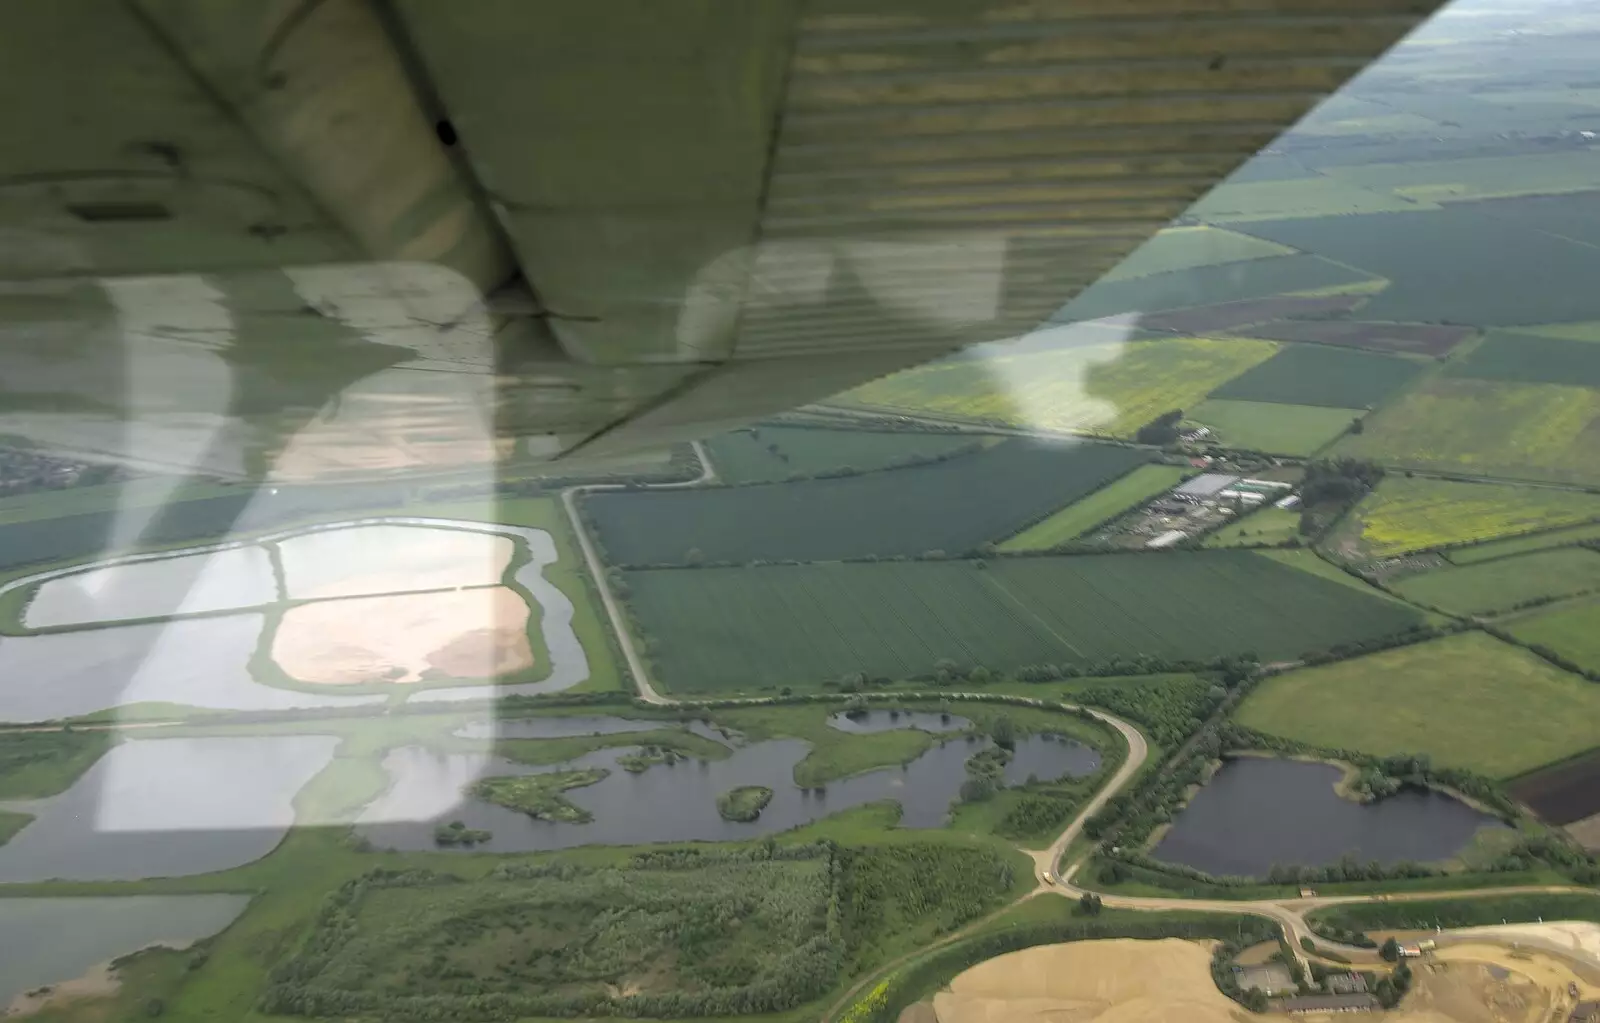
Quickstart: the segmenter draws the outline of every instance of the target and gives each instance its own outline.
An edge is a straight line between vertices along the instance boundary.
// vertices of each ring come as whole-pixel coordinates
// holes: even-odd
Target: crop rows
[[[784,566],[633,571],[627,574],[632,604],[663,682],[671,689],[705,691],[816,684],[855,672],[894,679],[932,674],[944,659],[963,669],[980,666],[1002,671],[1042,663],[1087,666],[1143,654],[1167,660],[1199,659],[1253,652],[1270,661],[1404,630],[1421,619],[1411,610],[1246,552],[1186,552],[1157,555],[1066,556],[968,561]]]

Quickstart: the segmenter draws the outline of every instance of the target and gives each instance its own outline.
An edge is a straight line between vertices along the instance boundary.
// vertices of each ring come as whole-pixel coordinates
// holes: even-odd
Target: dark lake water
[[[501,852],[564,848],[589,844],[626,844],[694,840],[727,841],[783,831],[868,802],[893,798],[902,804],[902,827],[931,828],[942,825],[966,775],[965,760],[988,745],[957,740],[934,746],[907,766],[881,769],[830,783],[822,791],[805,792],[794,784],[792,771],[810,749],[804,741],[784,738],[736,748],[726,760],[703,763],[693,760],[632,774],[615,765],[627,749],[602,750],[556,767],[532,767],[494,758],[408,747],[391,751],[383,764],[392,781],[389,791],[359,816],[357,830],[380,848],[434,849],[433,830],[436,823],[460,819],[470,828],[490,830],[494,838],[476,848]],[[612,774],[595,785],[567,791],[566,798],[594,814],[594,820],[584,824],[538,821],[510,809],[461,797],[460,792],[479,776],[531,774],[584,767],[608,767]],[[1100,765],[1098,752],[1070,740],[1035,736],[1020,740],[1006,779],[1017,784],[1033,773],[1041,780],[1090,774]],[[717,814],[716,796],[739,785],[765,785],[774,791],[772,799],[756,822],[729,822]]]
[[[126,740],[109,750],[65,792],[46,799],[0,804],[35,817],[0,848],[0,882],[28,882],[52,879],[105,880],[188,875],[227,869],[248,863],[273,850],[295,820],[293,800],[302,787],[331,762],[338,737],[311,735],[278,735]]]
[[[1376,803],[1363,804],[1342,798],[1334,791],[1343,771],[1331,765],[1280,759],[1245,757],[1226,762],[1180,813],[1151,855],[1161,860],[1193,867],[1218,876],[1260,876],[1275,864],[1317,866],[1336,862],[1346,853],[1387,864],[1408,860],[1421,862],[1446,859],[1459,852],[1482,826],[1503,826],[1495,818],[1441,793],[1406,791]]]
[[[872,710],[852,716],[841,712],[829,716],[828,722],[831,727],[841,731],[853,733],[870,733],[901,729],[915,729],[935,733],[962,731],[972,725],[970,720],[953,715],[943,715],[937,712]]]
[[[29,990],[78,978],[100,963],[155,945],[182,947],[220,931],[237,917],[250,901],[247,895],[210,894],[206,895],[40,898],[0,898],[0,1016],[11,999]]]

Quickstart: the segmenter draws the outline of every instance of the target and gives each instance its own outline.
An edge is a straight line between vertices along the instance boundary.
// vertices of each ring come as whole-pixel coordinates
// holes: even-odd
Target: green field
[[[857,388],[836,399],[842,403],[892,411],[923,413],[1011,426],[1080,431],[1131,438],[1139,427],[1167,410],[1190,408],[1200,403],[1211,389],[1272,356],[1280,348],[1276,343],[1244,339],[1177,338],[1160,340],[1081,343],[1051,349],[1009,352],[1002,348],[984,358],[968,358],[916,368]]]
[[[1333,177],[1312,176],[1295,179],[1225,183],[1212,190],[1189,210],[1190,215],[1206,221],[1229,222],[1246,222],[1287,217],[1328,217],[1336,215],[1416,210],[1417,204],[1395,196],[1382,189],[1368,189]]]
[[[1583,920],[1600,922],[1600,895],[1524,893],[1493,897],[1422,900],[1353,903],[1315,910],[1307,915],[1307,922],[1319,929],[1331,927],[1346,931],[1427,930],[1437,927],[1456,928],[1549,920]]]
[[[1212,391],[1215,398],[1351,409],[1374,407],[1405,387],[1423,370],[1419,362],[1359,350],[1322,345],[1293,344],[1282,349],[1278,354]]]
[[[1473,565],[1444,568],[1405,578],[1393,584],[1394,590],[1410,600],[1456,614],[1492,614],[1508,611],[1533,600],[1564,597],[1600,589],[1600,554],[1582,547],[1532,553]]]
[[[1267,506],[1250,513],[1243,519],[1228,523],[1206,538],[1205,544],[1207,548],[1221,548],[1272,545],[1299,538],[1300,512]]]
[[[1348,429],[1353,421],[1365,414],[1362,409],[1324,407],[1266,402],[1209,399],[1186,413],[1185,419],[1213,428],[1218,442],[1227,447],[1285,455],[1310,455],[1333,441]]]
[[[1100,279],[1110,281],[1148,276],[1156,274],[1292,254],[1288,248],[1220,228],[1196,226],[1168,228],[1159,232]]]
[[[1203,659],[1253,652],[1271,661],[1407,629],[1423,620],[1420,612],[1245,552],[1214,552],[997,558],[988,561],[846,564],[632,571],[626,574],[630,604],[662,683],[677,692],[731,692],[784,686],[813,687],[851,673],[894,679],[931,675],[945,658],[961,669],[982,666],[1001,672],[1041,664],[1101,665],[1143,654],[1165,659]]]
[[[1585,540],[1600,539],[1600,523],[1595,523],[1551,530],[1527,536],[1495,541],[1449,550],[1445,555],[1452,562],[1461,566],[1507,556],[1572,545]]]
[[[1591,602],[1544,611],[1507,622],[1501,627],[1518,639],[1530,645],[1546,647],[1567,660],[1587,670],[1600,672],[1600,603]]]
[[[1254,221],[1240,228],[1254,236],[1299,249],[1392,281],[1389,287],[1373,297],[1361,308],[1362,319],[1389,322],[1461,324],[1482,327],[1512,326],[1528,323],[1600,319],[1600,296],[1589,284],[1600,272],[1600,248],[1533,227],[1515,219],[1492,216],[1461,203],[1430,210],[1406,203],[1408,209],[1374,215],[1307,216],[1305,210],[1288,213],[1293,219]]]
[[[1376,191],[1388,191],[1423,202],[1443,202],[1523,195],[1544,195],[1593,189],[1600,163],[1590,151],[1570,151],[1399,163],[1368,164],[1331,169],[1327,172],[1340,180]]]
[[[892,431],[876,431],[769,425],[756,425],[717,436],[704,442],[719,481],[730,484],[775,482],[848,470],[875,470],[977,449],[984,440],[965,435]]]
[[[1578,340],[1567,340],[1506,332],[1494,332],[1472,349],[1447,363],[1445,372],[1452,376],[1527,383],[1543,383],[1600,388],[1600,344]]]
[[[958,555],[998,540],[1149,459],[1146,451],[1094,443],[1051,443],[1012,439],[990,448],[944,462],[883,473],[762,486],[637,493],[601,493],[583,501],[611,564],[637,565],[796,560],[805,561],[920,554],[935,549]]]
[[[1574,491],[1407,477],[1391,474],[1346,517],[1327,543],[1342,556],[1351,559],[1383,558],[1416,550],[1469,542],[1586,522],[1600,515],[1600,497]]]
[[[1235,716],[1246,727],[1326,748],[1357,750],[1374,755],[1426,753],[1440,766],[1464,768],[1495,778],[1511,777],[1592,747],[1595,743],[1594,721],[1600,720],[1600,687],[1556,668],[1530,653],[1476,631],[1326,665],[1296,670],[1265,680],[1240,706]]]
[[[1180,271],[1096,283],[1050,318],[1061,323],[1093,319],[1129,312],[1146,313],[1317,290],[1359,283],[1372,279],[1369,274],[1310,255],[1297,253],[1217,266],[1202,266]],[[1224,186],[1209,194],[1213,197],[1229,187]]]
[[[1342,438],[1332,450],[1335,454],[1374,459],[1390,465],[1519,479],[1585,484],[1600,483],[1600,445],[1594,442],[1594,423],[1600,419],[1600,390],[1549,384],[1524,384],[1453,378],[1433,378],[1368,418],[1364,434]]]
[[[1124,476],[1064,508],[998,545],[1001,551],[1046,550],[1075,539],[1104,522],[1147,501],[1173,487],[1192,471],[1186,468],[1166,465],[1143,465]]]
[[[0,799],[31,799],[49,796],[64,791],[117,741],[112,734],[103,730],[78,730],[66,732],[8,732],[0,735]]]

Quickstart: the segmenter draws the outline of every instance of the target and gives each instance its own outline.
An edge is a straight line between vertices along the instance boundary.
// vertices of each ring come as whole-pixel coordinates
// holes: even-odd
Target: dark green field
[[[1296,570],[1251,552],[1221,551],[991,559],[984,568],[965,561],[629,571],[630,601],[664,685],[679,691],[713,692],[786,685],[811,686],[851,673],[899,679],[934,673],[940,660],[1003,671],[1039,664],[1092,665],[1145,654],[1165,659],[1202,659],[1251,652],[1271,661],[1400,631],[1422,621],[1420,612]]]
[[[1600,276],[1600,249],[1546,233],[1515,221],[1487,216],[1462,203],[1435,210],[1392,212],[1263,221],[1233,226],[1246,233],[1311,252],[1389,279],[1391,286],[1373,297],[1360,313],[1364,320],[1496,326],[1600,319],[1600,294],[1592,285]]]
[[[1272,297],[1291,292],[1321,289],[1367,281],[1369,276],[1314,256],[1299,254],[1252,260],[1242,263],[1202,267],[1096,284],[1050,318],[1057,322],[1094,319],[1125,312],[1151,312],[1249,299]],[[1252,224],[1246,233],[1257,234]]]
[[[1287,346],[1277,354],[1212,391],[1213,398],[1356,409],[1374,406],[1409,384],[1423,367],[1417,362],[1372,353],[1329,346],[1296,344]]]
[[[720,435],[705,442],[719,481],[728,484],[779,482],[794,478],[851,470],[869,471],[977,449],[984,441],[967,434],[953,434],[835,429],[823,427],[757,425]]]
[[[935,464],[882,473],[761,486],[645,493],[602,493],[584,501],[611,564],[638,565],[794,560],[809,561],[920,554],[934,549],[957,555],[1011,534],[1119,476],[1149,457],[1144,451],[1091,443],[1061,445],[1011,440],[988,449]]]
[[[1532,383],[1547,383],[1600,388],[1600,344],[1496,331],[1473,350],[1452,361],[1445,369],[1448,375]]]

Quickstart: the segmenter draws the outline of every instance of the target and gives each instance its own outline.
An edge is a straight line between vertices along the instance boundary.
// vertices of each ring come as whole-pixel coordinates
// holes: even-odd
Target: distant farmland
[[[989,357],[952,360],[903,372],[845,393],[838,402],[894,411],[922,412],[1015,426],[1084,431],[1132,438],[1139,427],[1167,410],[1193,407],[1217,386],[1274,355],[1279,348],[1275,343],[1242,339],[1176,338],[1156,340],[1079,343],[1046,350],[1009,351],[999,348]]]
[[[880,469],[910,460],[923,460],[981,446],[984,439],[965,434],[859,430],[816,427],[757,425],[722,434],[705,442],[720,482],[734,484],[772,482],[852,468],[860,470]]]
[[[1497,331],[1473,350],[1450,362],[1444,370],[1448,375],[1530,383],[1545,383],[1575,386],[1600,387],[1600,345],[1591,341],[1569,340]]]
[[[1220,441],[1230,447],[1287,455],[1309,455],[1330,443],[1350,428],[1352,422],[1365,414],[1365,410],[1251,401],[1210,399],[1185,414],[1185,418],[1212,428]]]
[[[1400,324],[1333,321],[1280,321],[1250,327],[1239,332],[1249,337],[1288,342],[1308,343],[1435,356],[1443,355],[1475,331],[1469,327],[1406,323]]]
[[[1000,550],[1046,550],[1074,539],[1105,522],[1175,486],[1195,470],[1169,465],[1142,465],[1128,474],[1061,510],[1000,544]]]
[[[1374,459],[1389,465],[1501,476],[1509,478],[1590,484],[1600,481],[1600,445],[1595,442],[1600,419],[1600,390],[1582,387],[1439,377],[1429,380],[1368,418],[1364,434],[1342,438],[1332,453]]]
[[[1420,612],[1246,552],[1219,552],[995,558],[984,567],[969,561],[646,570],[627,572],[630,600],[664,684],[677,691],[726,691],[790,685],[806,688],[858,671],[872,677],[904,678],[933,671],[939,660],[1003,671],[1041,663],[1087,665],[1144,654],[1169,659],[1202,659],[1251,651],[1270,661],[1403,630],[1422,621]]]
[[[1290,345],[1271,358],[1216,388],[1211,396],[1224,399],[1345,408],[1372,407],[1409,384],[1424,367],[1413,361],[1361,351],[1314,345]]]
[[[1366,300],[1364,295],[1329,295],[1325,296],[1284,296],[1189,307],[1139,316],[1137,323],[1140,329],[1190,335],[1201,335],[1238,328],[1265,321],[1284,318],[1329,316],[1354,309]],[[1251,330],[1245,333],[1264,338],[1268,336]]]
[[[1393,584],[1394,590],[1410,600],[1456,614],[1489,614],[1508,611],[1530,600],[1568,596],[1600,589],[1600,554],[1583,548],[1546,551],[1495,560],[1473,565],[1449,567],[1405,578]]]
[[[806,561],[921,554],[934,549],[957,555],[1008,535],[1148,460],[1145,451],[1087,442],[1052,444],[1017,439],[939,463],[857,476],[733,488],[597,494],[583,500],[612,564],[634,565],[797,560]]]
[[[1392,284],[1363,307],[1362,316],[1376,320],[1491,326],[1600,319],[1600,295],[1591,283],[1600,277],[1600,249],[1535,229],[1516,221],[1488,216],[1460,203],[1439,209],[1257,221],[1242,226],[1250,234],[1322,256],[1390,279]]]
[[[1240,300],[1271,298],[1290,292],[1313,290],[1370,281],[1370,276],[1312,255],[1297,254],[1250,260],[1246,262],[1196,268],[1095,284],[1050,318],[1057,323],[1094,319],[1126,312],[1154,312]]]

